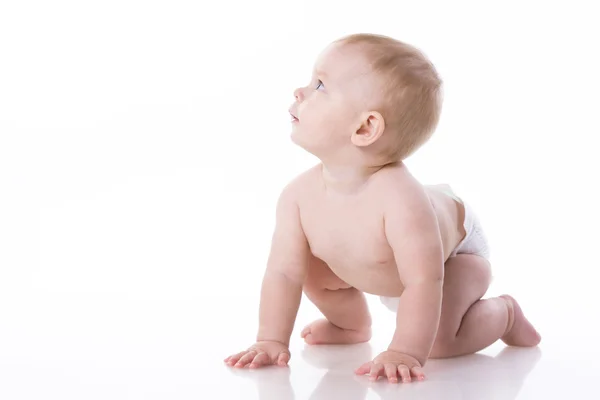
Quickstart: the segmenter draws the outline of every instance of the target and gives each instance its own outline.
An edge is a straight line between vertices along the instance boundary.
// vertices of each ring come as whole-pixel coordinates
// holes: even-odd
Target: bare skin
[[[323,84],[320,79],[312,83],[316,87],[297,90],[292,140],[319,157],[323,162],[294,179],[283,191],[278,202],[276,224],[271,251],[261,290],[260,321],[257,342],[250,348],[224,359],[229,366],[257,368],[269,365],[287,365],[290,358],[288,347],[302,292],[318,307],[325,317],[310,324],[300,333],[307,344],[348,344],[368,341],[371,336],[371,319],[364,294],[401,298],[396,313],[397,327],[388,349],[356,370],[356,374],[369,374],[373,381],[383,376],[393,383],[424,379],[423,367],[428,358],[451,357],[476,352],[501,339],[508,345],[535,346],[541,339],[511,296],[481,300],[490,285],[491,267],[485,258],[472,254],[450,255],[465,236],[463,206],[446,185],[424,186],[417,181],[402,162],[381,163],[372,149],[381,142],[385,124],[378,113],[369,111],[363,100],[367,90],[353,74],[368,76],[368,64],[362,63],[360,57],[345,48],[333,47],[320,60],[318,70],[344,79]]]
[[[350,344],[368,341],[371,337],[371,320],[364,293],[386,296],[401,297],[404,289],[391,247],[387,241],[382,222],[384,208],[376,203],[393,196],[388,190],[406,179],[414,185],[414,179],[403,165],[381,169],[361,191],[341,196],[329,193],[323,181],[320,167],[313,168],[298,180],[294,192],[299,194],[298,201],[301,224],[311,250],[303,291],[322,312],[326,318],[312,322],[302,330],[301,335],[308,344]],[[465,235],[463,225],[464,209],[461,203],[434,186],[423,188],[433,206],[445,259],[442,308],[439,324],[429,358],[441,358],[473,353],[487,347],[499,339],[510,345],[521,346],[533,346],[539,343],[540,337],[525,317],[515,300],[508,296],[481,300],[490,285],[491,271],[489,262],[482,257],[466,254],[448,257]],[[370,374],[372,380],[384,374],[391,382],[397,382],[398,374],[403,382],[425,378],[417,359],[411,371],[405,364],[399,368],[390,363],[366,363],[355,371],[359,374]],[[246,358],[231,357],[226,361],[238,367],[249,365],[255,367],[271,363],[268,351],[257,353],[242,353]],[[289,358],[286,352],[273,363],[285,364]],[[275,347],[277,352],[287,349],[284,345]]]

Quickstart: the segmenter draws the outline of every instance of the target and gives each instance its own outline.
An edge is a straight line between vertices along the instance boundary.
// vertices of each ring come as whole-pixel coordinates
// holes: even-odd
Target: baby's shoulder
[[[312,187],[314,187],[318,177],[318,166],[316,166],[311,168],[300,173],[292,178],[284,187],[281,193],[281,197],[284,197],[298,201],[302,195],[304,195],[309,192]]]
[[[425,187],[421,182],[417,179],[404,167],[395,167],[387,170],[379,177],[380,181],[376,182],[378,187],[384,221],[388,224],[399,227],[404,232],[415,232],[424,229],[425,225],[421,222],[435,216],[434,211]]]
[[[404,163],[383,168],[375,175],[373,183],[373,188],[377,193],[377,195],[396,204],[410,204],[410,202],[427,200],[427,196],[424,187],[412,174]]]

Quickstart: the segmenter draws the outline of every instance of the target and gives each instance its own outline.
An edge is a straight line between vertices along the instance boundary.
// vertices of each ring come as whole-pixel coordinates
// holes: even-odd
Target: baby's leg
[[[474,353],[487,347],[500,339],[510,345],[523,346],[534,346],[539,343],[540,337],[533,327],[527,320],[515,300],[509,296],[503,296],[481,300],[488,288],[491,280],[491,269],[488,261],[484,258],[470,254],[460,254],[446,261],[443,291],[442,314],[437,336],[431,354],[431,358],[442,358]]]
[[[315,321],[304,328],[301,335],[308,344],[350,344],[368,341],[371,336],[371,318],[364,294],[356,289],[348,285],[336,276],[324,262],[317,258],[312,257],[307,278],[303,290],[307,297],[316,305],[326,318]]]

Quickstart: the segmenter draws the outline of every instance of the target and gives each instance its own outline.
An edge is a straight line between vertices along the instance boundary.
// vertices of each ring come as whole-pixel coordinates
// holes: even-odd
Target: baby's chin
[[[290,136],[292,142],[307,152],[319,158],[321,151],[313,144],[311,144],[307,138],[303,136],[299,131],[293,130]]]
[[[325,137],[331,133],[327,132],[319,132],[315,130],[308,132],[304,131],[297,126],[293,126],[290,137],[292,142],[307,152],[320,159],[320,160],[327,159],[334,152],[338,152],[338,148],[333,142],[329,142],[323,139]]]
[[[306,139],[301,131],[297,125],[293,125],[291,129],[290,140],[291,138],[292,142],[301,147],[304,148],[306,140],[304,139]]]
[[[307,151],[310,152],[310,147],[303,136],[302,135],[298,130],[294,129],[293,128],[290,137],[291,141],[298,146]]]

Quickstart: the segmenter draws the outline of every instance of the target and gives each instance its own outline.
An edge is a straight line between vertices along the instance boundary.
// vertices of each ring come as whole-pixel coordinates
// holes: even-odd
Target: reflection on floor
[[[334,398],[350,400],[366,400],[371,389],[383,400],[417,398],[422,400],[447,399],[478,400],[492,394],[495,400],[512,400],[516,399],[527,376],[533,369],[541,357],[541,351],[538,347],[524,349],[507,347],[494,357],[482,354],[477,354],[451,359],[429,361],[426,368],[428,376],[427,382],[391,385],[381,379],[376,383],[368,382],[368,378],[356,376],[351,373],[352,367],[360,364],[363,360],[373,358],[372,345],[366,344],[352,346],[306,346],[301,355],[302,359],[314,367],[327,370],[310,396],[310,400],[328,400]],[[250,378],[256,385],[260,400],[296,399],[290,377],[295,369],[291,368],[270,368],[259,370],[244,370],[230,369],[236,376]]]

